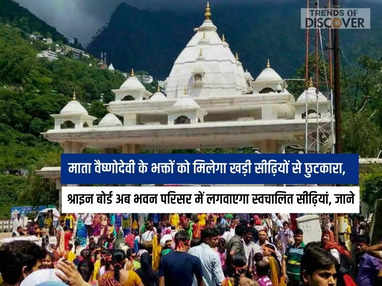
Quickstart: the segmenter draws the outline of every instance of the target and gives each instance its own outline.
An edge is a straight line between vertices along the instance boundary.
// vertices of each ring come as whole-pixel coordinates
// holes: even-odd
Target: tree
[[[365,202],[367,203],[370,208],[373,208],[377,199],[382,199],[382,173],[373,173],[375,174],[371,174],[364,180],[363,187],[362,195],[361,199]]]
[[[359,112],[355,113],[349,112],[345,112],[343,115],[343,148],[345,152],[358,154],[362,157],[376,157],[381,147],[382,141],[381,131],[380,127],[375,124],[371,119],[370,113],[364,112]]]

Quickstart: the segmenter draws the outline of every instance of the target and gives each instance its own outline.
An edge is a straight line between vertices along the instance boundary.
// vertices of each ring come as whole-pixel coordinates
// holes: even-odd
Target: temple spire
[[[266,67],[268,68],[272,67],[270,65],[270,59],[268,57],[267,62],[267,63]]]
[[[135,76],[133,67],[131,70],[130,76],[133,77]]]
[[[76,99],[76,95],[75,90],[74,88],[73,93],[72,100],[75,101]]]
[[[239,55],[237,51],[235,54],[235,57],[238,62],[239,60]]]
[[[222,34],[222,41],[225,42],[226,42],[225,36],[226,35]]]
[[[211,14],[212,16],[211,12],[210,5],[209,1],[207,1],[207,5],[205,11],[205,18],[206,20],[210,20],[211,18]]]

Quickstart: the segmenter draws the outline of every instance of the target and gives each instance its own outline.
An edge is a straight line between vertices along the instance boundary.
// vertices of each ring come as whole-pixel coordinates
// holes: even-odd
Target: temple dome
[[[120,89],[123,90],[145,90],[145,88],[143,85],[137,78],[134,74],[133,71],[131,75],[121,86]]]
[[[88,113],[87,111],[77,100],[73,99],[60,111],[60,114],[67,114],[65,115],[74,114],[81,114],[88,115]]]
[[[150,99],[150,100],[154,101],[158,101],[165,100],[167,99],[165,95],[161,92],[159,90],[153,94]]]
[[[237,62],[232,52],[228,46],[220,37],[217,33],[217,29],[210,18],[211,14],[208,5],[205,13],[206,18],[201,26],[195,29],[195,34],[181,52],[175,61],[166,82],[166,94],[169,99],[178,97],[183,95],[183,89],[188,89],[190,97],[219,97],[240,95],[245,93],[243,82],[245,82],[244,74],[237,65]]]
[[[314,103],[318,101],[319,102],[326,102],[329,100],[320,92],[318,92],[318,99],[317,96],[317,89],[314,87],[309,87],[307,91],[306,89],[299,97],[298,96],[297,103]]]
[[[118,117],[111,113],[108,113],[102,118],[98,125],[100,127],[107,127],[118,126],[122,126],[122,124]]]
[[[268,83],[277,82],[282,82],[283,80],[279,74],[273,69],[270,67],[266,67],[259,75],[256,79],[255,82],[259,83],[262,82],[270,82]]]
[[[183,96],[179,98],[178,99],[175,103],[172,108],[177,111],[191,110],[195,110],[200,109],[200,107],[195,101],[195,100],[188,96]]]
[[[131,98],[136,101],[140,101],[145,99],[151,96],[151,93],[145,89],[144,85],[141,83],[135,75],[133,68],[131,71],[130,77],[123,83],[119,89],[114,89],[112,90],[115,95],[115,101],[121,101],[127,98],[127,100],[132,100]]]
[[[270,93],[281,92],[286,88],[286,84],[279,74],[272,68],[271,69],[269,58],[266,65],[266,68],[258,75],[256,79],[253,83],[253,87],[256,92],[261,93]]]

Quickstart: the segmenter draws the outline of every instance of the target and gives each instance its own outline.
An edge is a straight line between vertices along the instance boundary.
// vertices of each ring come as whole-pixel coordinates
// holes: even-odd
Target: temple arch
[[[174,120],[174,124],[189,124],[191,123],[191,119],[188,117],[184,115],[182,115],[178,117]]]
[[[121,101],[133,101],[136,99],[134,97],[130,95],[125,95],[127,96],[122,97]]]
[[[272,88],[268,87],[266,87],[262,89],[259,93],[263,94],[273,92],[275,92]]]
[[[60,126],[61,129],[71,129],[75,128],[75,125],[73,121],[67,120],[63,122]]]

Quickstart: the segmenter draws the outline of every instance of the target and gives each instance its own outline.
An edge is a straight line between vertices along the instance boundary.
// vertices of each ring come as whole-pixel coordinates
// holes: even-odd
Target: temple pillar
[[[263,105],[261,110],[262,114],[262,120],[276,120],[277,118],[277,111],[274,106],[275,105],[268,104],[264,104],[266,105]]]
[[[87,146],[84,143],[76,142],[67,141],[60,144],[63,149],[64,149],[64,153],[82,153],[83,149]]]
[[[254,145],[255,147],[259,147],[261,153],[281,153],[282,143],[276,140],[267,139],[260,142],[256,142]]]
[[[121,153],[125,154],[128,153],[129,153],[129,149],[128,148],[129,144],[123,144],[121,147]]]
[[[124,123],[123,121],[124,126],[132,126],[137,125],[137,115],[135,114],[124,114],[123,119],[124,117]]]
[[[140,145],[136,144],[123,144],[121,150],[122,148],[122,153],[127,154],[136,154],[140,152]]]
[[[54,128],[56,130],[62,129],[61,128],[62,121],[57,119],[55,119]]]

